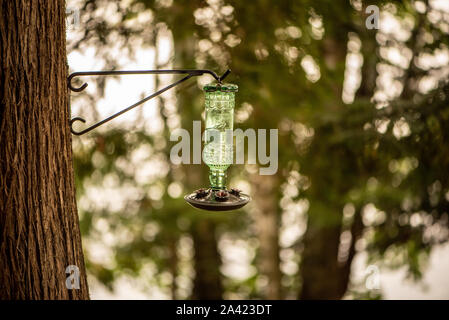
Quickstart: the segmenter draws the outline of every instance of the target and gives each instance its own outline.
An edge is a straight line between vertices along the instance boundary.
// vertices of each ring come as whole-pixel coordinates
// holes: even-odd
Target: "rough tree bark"
[[[41,0],[19,1],[0,0],[0,188],[0,299],[89,299],[76,204],[72,161],[71,136],[68,123],[69,115],[68,105],[65,21],[65,1]],[[66,289],[66,268],[70,265],[78,266],[80,273],[80,289]]]

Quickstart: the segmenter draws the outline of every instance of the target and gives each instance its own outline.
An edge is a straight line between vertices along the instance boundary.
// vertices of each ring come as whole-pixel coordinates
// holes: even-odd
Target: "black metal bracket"
[[[231,71],[229,69],[221,76],[219,76],[211,70],[189,69],[177,69],[175,70],[147,70],[125,71],[93,71],[75,72],[69,75],[67,84],[69,89],[76,92],[81,92],[87,87],[87,83],[82,84],[80,87],[73,87],[72,82],[73,78],[84,76],[98,76],[121,75],[152,74],[185,74],[186,76],[175,82],[165,87],[137,102],[105,119],[100,121],[81,131],[75,131],[73,128],[73,123],[77,121],[86,122],[86,120],[80,117],[75,117],[70,120],[70,126],[72,134],[78,135],[82,135],[108,122],[126,112],[144,103],[194,76],[200,76],[206,74],[208,74],[212,76],[220,83],[228,76]]]

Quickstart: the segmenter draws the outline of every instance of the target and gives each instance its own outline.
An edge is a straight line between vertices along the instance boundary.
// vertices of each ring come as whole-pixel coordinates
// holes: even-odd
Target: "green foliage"
[[[354,215],[363,220],[363,228],[353,235],[353,245],[362,238],[371,260],[393,267],[407,266],[412,276],[419,278],[428,255],[434,245],[447,241],[449,176],[449,87],[443,77],[434,90],[423,94],[417,84],[425,77],[436,77],[430,69],[421,68],[414,62],[419,55],[447,47],[449,39],[444,31],[414,9],[411,1],[371,1],[370,4],[386,5],[384,9],[400,19],[410,17],[413,23],[408,40],[400,41],[389,35],[385,45],[376,40],[376,31],[366,30],[364,23],[366,16],[347,1],[224,1],[155,1],[135,0],[125,10],[117,0],[117,11],[123,12],[123,20],[115,25],[107,25],[107,19],[92,18],[92,25],[80,43],[94,44],[109,66],[115,62],[107,56],[108,35],[119,30],[119,37],[130,51],[137,50],[131,43],[131,39],[140,37],[153,46],[159,30],[165,28],[171,31],[175,47],[172,65],[179,68],[204,68],[221,71],[229,67],[233,70],[232,82],[239,85],[236,112],[246,103],[252,105],[252,114],[235,128],[279,128],[279,176],[283,183],[292,171],[297,171],[309,182],[297,186],[299,191],[293,200],[306,200],[310,205],[307,213],[309,230],[321,227],[345,230],[343,211],[348,204],[354,206]],[[172,198],[167,191],[171,183],[181,183],[184,193],[202,186],[193,181],[207,182],[206,166],[172,166],[167,159],[171,145],[165,116],[165,130],[160,136],[152,136],[138,131],[126,132],[111,130],[92,134],[89,138],[92,143],[75,145],[75,167],[78,196],[81,200],[92,186],[102,187],[106,178],[112,175],[118,179],[120,186],[134,186],[134,172],[116,164],[132,162],[132,152],[144,145],[149,145],[156,155],[161,156],[169,167],[168,173],[138,186],[140,195],[129,202],[122,211],[112,213],[105,209],[82,209],[81,228],[85,237],[96,239],[99,231],[92,227],[101,219],[107,219],[112,234],[124,232],[130,237],[121,244],[111,245],[114,263],[107,267],[89,261],[87,270],[102,282],[109,285],[126,270],[137,277],[147,264],[155,266],[155,284],[165,288],[170,287],[163,275],[170,269],[174,277],[185,272],[190,260],[179,262],[176,252],[180,239],[191,239],[192,227],[198,220],[207,219],[218,225],[217,237],[230,233],[243,239],[255,239],[251,217],[242,211],[228,215],[199,213],[186,205],[182,198]],[[364,63],[361,71],[362,81],[351,104],[342,103],[349,35],[354,35],[359,39]],[[177,105],[182,127],[190,130],[192,120],[198,120],[204,107],[198,88],[185,87],[177,92]],[[380,63],[401,70],[397,79],[404,88],[399,95],[390,99],[380,108],[375,99]],[[226,292],[240,292],[247,298],[261,297],[257,273],[241,281],[225,279]],[[402,69],[381,55],[381,47],[407,46],[413,54],[410,66]],[[145,11],[153,14],[152,26],[135,26],[127,31],[125,22]],[[351,289],[348,295],[354,298],[379,298],[379,294]],[[247,178],[249,173],[240,166],[231,170],[235,178]],[[284,287],[287,296],[297,296],[298,284]],[[366,218],[367,204],[376,208],[374,221]],[[93,13],[100,4],[87,0],[85,10]],[[303,63],[316,64],[319,76],[310,73]],[[164,190],[159,200],[148,196],[154,188]],[[303,238],[299,237],[293,246],[300,256]],[[292,276],[296,284],[304,281],[298,273]],[[432,41],[421,42],[426,32],[431,34]],[[177,297],[188,298],[191,293],[183,290]],[[283,195],[275,193],[274,201],[278,204]],[[397,131],[407,127],[409,132],[402,136]],[[159,149],[156,142],[162,139],[166,145]],[[163,115],[164,103],[162,99],[159,104]]]

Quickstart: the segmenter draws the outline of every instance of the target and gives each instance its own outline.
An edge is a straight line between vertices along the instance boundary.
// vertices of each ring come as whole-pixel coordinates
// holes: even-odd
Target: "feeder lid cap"
[[[212,83],[205,85],[203,88],[204,91],[209,92],[219,91],[224,92],[237,92],[238,90],[238,86],[234,84],[228,83]]]

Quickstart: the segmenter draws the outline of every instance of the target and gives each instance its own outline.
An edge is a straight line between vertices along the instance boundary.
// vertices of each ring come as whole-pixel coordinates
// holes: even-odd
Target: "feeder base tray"
[[[191,205],[196,208],[211,211],[226,211],[235,210],[243,207],[252,199],[247,195],[233,189],[229,190],[219,190],[215,191],[210,189],[201,189],[185,196],[184,199]]]

